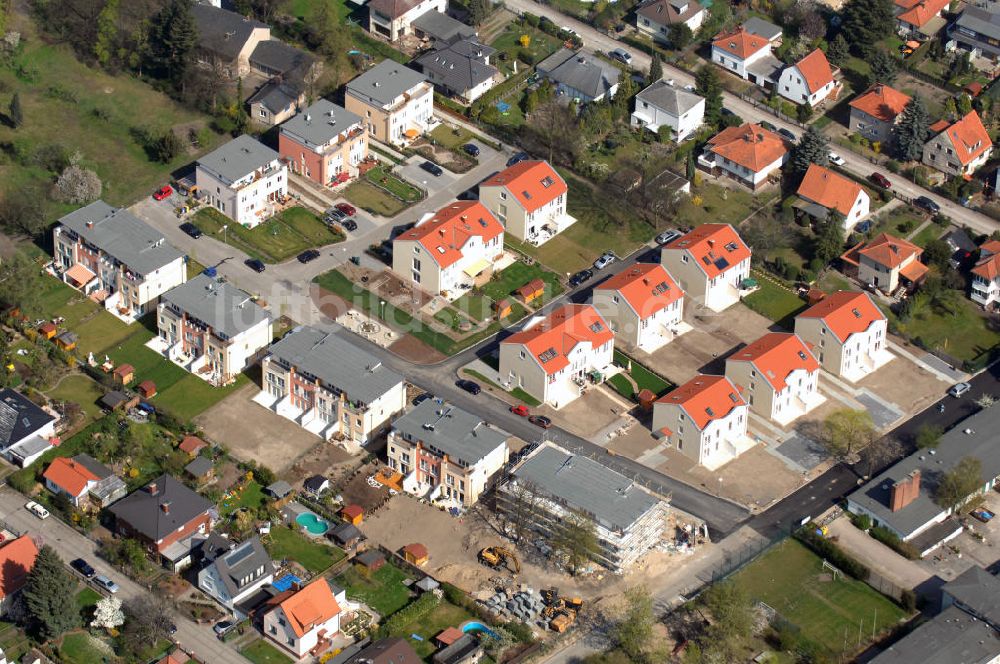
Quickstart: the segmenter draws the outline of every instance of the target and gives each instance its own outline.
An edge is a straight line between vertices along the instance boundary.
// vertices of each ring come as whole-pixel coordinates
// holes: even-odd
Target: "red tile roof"
[[[454,264],[462,258],[462,250],[471,237],[480,236],[484,242],[488,242],[503,233],[503,225],[478,201],[458,201],[450,204],[441,209],[431,218],[397,237],[396,241],[418,241],[442,269]]]
[[[896,16],[897,20],[904,22],[917,27],[923,27],[926,23],[939,14],[944,8],[949,6],[950,0],[896,0],[895,5],[905,10]]]
[[[745,59],[757,52],[769,46],[769,41],[763,37],[749,33],[742,26],[733,31],[720,33],[712,42],[713,47],[718,48],[740,59]]]
[[[26,583],[28,574],[32,569],[39,552],[38,548],[33,540],[27,535],[23,535],[0,547],[0,598],[9,596],[19,591]]]
[[[156,663],[158,664],[187,664],[192,661],[188,654],[181,650],[178,649],[168,654]]]
[[[668,250],[686,250],[698,266],[711,279],[751,257],[751,251],[731,225],[710,223],[699,226],[664,247]]]
[[[823,51],[817,48],[798,61],[795,65],[798,70],[802,74],[810,93],[814,93],[833,82],[833,74],[829,63]]]
[[[810,373],[819,369],[818,362],[800,338],[792,333],[773,332],[765,335],[738,351],[726,361],[751,362],[760,376],[778,393],[786,387],[786,380],[793,371],[803,369]]]
[[[974,160],[992,147],[992,142],[978,114],[973,110],[942,132],[953,146],[957,157],[963,166]]]
[[[280,603],[279,607],[284,613],[296,636],[301,637],[318,625],[325,623],[340,612],[340,608],[328,583],[324,578],[320,578],[305,586],[291,596]]]
[[[636,313],[640,320],[650,317],[683,297],[683,291],[661,264],[637,263],[630,268],[623,270],[613,277],[595,287],[595,290],[617,291]]]
[[[402,550],[404,554],[408,554],[416,559],[420,559],[427,558],[429,554],[427,547],[421,543],[411,543],[404,546]]]
[[[568,189],[565,182],[548,162],[530,160],[520,162],[498,173],[484,182],[479,186],[496,186],[506,188],[529,214],[544,206],[559,196],[567,193]]]
[[[126,363],[118,366],[114,371],[112,375],[119,377],[123,377],[127,375],[135,373],[134,367],[130,364]]]
[[[530,327],[512,335],[501,342],[503,344],[521,344],[541,365],[546,374],[554,374],[569,364],[568,355],[578,343],[589,342],[595,349],[613,340],[614,336],[606,322],[591,304],[567,304],[555,310],[542,320]]]
[[[70,458],[62,457],[57,457],[50,464],[43,474],[44,478],[70,495],[79,496],[84,492],[89,482],[96,482],[100,479],[83,465]]]
[[[979,259],[975,267],[970,271],[974,274],[990,282],[1000,276],[1000,253],[993,253]]]
[[[179,449],[191,455],[196,455],[203,449],[208,446],[207,442],[196,436],[185,436],[179,445]]]
[[[724,418],[735,408],[746,404],[736,388],[730,380],[724,376],[699,375],[659,399],[657,403],[675,404],[681,407],[699,429],[704,429],[711,421]]]
[[[709,140],[708,145],[711,151],[755,173],[759,173],[783,157],[789,151],[780,136],[755,124],[745,124],[738,127],[728,127]]]
[[[812,318],[821,319],[829,330],[843,343],[853,334],[865,331],[876,321],[885,320],[885,316],[867,293],[855,291],[838,291],[831,294],[816,304],[799,314],[796,318]]]
[[[922,248],[905,240],[886,233],[881,233],[866,244],[858,253],[876,263],[891,269],[897,267],[914,255],[918,258],[922,255]]]
[[[894,122],[896,118],[910,101],[911,97],[884,84],[875,83],[866,91],[851,101],[849,105],[869,115],[885,122]]]
[[[816,164],[811,164],[808,169],[797,191],[798,195],[830,210],[835,209],[846,216],[852,211],[858,198],[863,190],[859,184],[824,167]]]

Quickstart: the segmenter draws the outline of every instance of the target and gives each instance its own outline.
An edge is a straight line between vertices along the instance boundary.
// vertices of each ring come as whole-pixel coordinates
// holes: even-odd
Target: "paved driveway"
[[[429,196],[448,189],[456,182],[462,179],[462,176],[442,167],[442,174],[438,177],[420,167],[427,161],[424,157],[418,155],[409,158],[404,164],[398,166],[393,170],[408,181],[426,190]]]

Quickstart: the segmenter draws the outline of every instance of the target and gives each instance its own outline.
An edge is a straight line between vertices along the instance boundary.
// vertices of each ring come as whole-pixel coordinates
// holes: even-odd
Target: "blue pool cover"
[[[295,583],[301,583],[301,580],[295,574],[286,574],[286,575],[275,581],[272,584],[274,588],[281,592],[288,590]]]

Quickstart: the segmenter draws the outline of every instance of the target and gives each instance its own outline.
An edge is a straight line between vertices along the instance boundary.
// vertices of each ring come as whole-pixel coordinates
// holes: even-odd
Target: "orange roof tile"
[[[949,121],[941,119],[935,122],[929,126],[929,130],[935,135],[941,132],[949,126]]]
[[[910,101],[912,97],[881,83],[875,83],[864,92],[851,101],[849,105],[869,115],[885,122],[894,122],[896,118]]]
[[[904,22],[917,27],[923,27],[926,23],[939,14],[945,7],[949,6],[950,0],[896,0],[896,5],[905,10],[896,16],[897,20]]]
[[[657,403],[675,404],[681,407],[699,429],[704,429],[711,421],[724,418],[735,408],[747,404],[733,384],[726,376],[699,375],[658,399]]]
[[[305,586],[280,603],[279,607],[284,613],[290,625],[297,636],[301,637],[316,626],[325,623],[340,612],[340,608],[328,583],[324,578],[320,578]]]
[[[803,369],[809,372],[818,371],[820,365],[801,339],[793,333],[774,332],[765,335],[735,353],[727,361],[751,362],[760,376],[770,384],[775,391],[779,392],[786,387],[786,380],[793,371]]]
[[[858,251],[859,254],[878,264],[891,269],[897,267],[914,255],[919,258],[923,250],[918,246],[909,242],[886,233],[881,233],[870,241]]]
[[[991,254],[1000,253],[1000,241],[996,240],[988,240],[980,246],[981,255],[983,253],[989,253]]]
[[[699,226],[664,247],[669,250],[683,250],[688,252],[703,272],[711,279],[750,258],[751,251],[731,225],[710,223]]]
[[[463,636],[464,632],[453,626],[449,626],[434,637],[436,641],[437,641],[443,645],[450,645]]]
[[[433,217],[397,237],[395,241],[418,241],[442,269],[459,261],[463,255],[462,250],[471,237],[478,236],[485,242],[492,240],[503,232],[503,225],[478,201],[458,201],[441,208]]]
[[[427,558],[429,554],[426,546],[421,543],[411,543],[404,546],[402,550],[404,554],[408,554],[417,559]]]
[[[480,186],[496,186],[506,188],[529,214],[544,206],[559,196],[567,193],[568,189],[565,182],[547,161],[526,160],[518,163],[498,173],[484,182]]]
[[[843,343],[853,334],[867,330],[874,321],[885,320],[885,316],[867,293],[855,291],[838,291],[831,294],[816,304],[799,314],[796,318],[814,318],[821,319],[829,330]]]
[[[964,166],[981,155],[992,147],[992,142],[978,114],[971,110],[968,114],[942,131],[953,146],[957,157]]]
[[[595,287],[595,290],[604,290],[617,291],[636,313],[640,320],[650,317],[683,297],[683,291],[661,264],[637,263]]]
[[[764,48],[769,46],[769,41],[763,37],[749,33],[742,26],[733,31],[721,33],[714,38],[712,45],[741,59],[745,59]]]
[[[918,261],[914,260],[900,269],[900,275],[912,282],[916,283],[926,275],[929,270],[929,267]]]
[[[6,597],[20,590],[26,583],[28,574],[32,569],[39,552],[38,548],[33,540],[27,535],[23,535],[0,547],[0,598]]]
[[[972,269],[972,273],[989,281],[996,279],[1000,274],[1000,253],[993,253],[987,255],[979,260],[974,268]]]
[[[780,159],[789,151],[781,137],[755,124],[745,124],[738,127],[728,127],[709,140],[708,145],[711,151],[739,165],[747,168],[753,172],[758,173]]]
[[[824,167],[816,164],[811,164],[797,191],[799,196],[818,204],[827,209],[835,209],[846,216],[850,214],[863,190],[859,184]]]
[[[208,446],[208,443],[197,436],[190,435],[184,437],[184,438],[179,445],[179,449],[189,454],[194,455],[198,454],[202,449]]]
[[[800,71],[808,87],[810,93],[814,93],[833,81],[833,74],[829,63],[823,51],[817,48],[799,60],[794,66]]]
[[[158,660],[157,664],[187,664],[192,661],[189,655],[180,649],[178,649],[163,657],[161,660]]]
[[[503,340],[500,344],[522,344],[541,365],[546,374],[554,374],[569,364],[567,356],[578,343],[589,342],[595,349],[613,340],[614,336],[606,322],[591,304],[567,304],[553,311],[541,321]]]
[[[88,482],[96,482],[100,479],[83,465],[70,458],[62,457],[57,457],[50,464],[43,474],[44,478],[72,496],[80,496],[87,487]]]
[[[135,372],[134,367],[130,364],[125,363],[125,364],[120,365],[114,370],[113,375],[121,377]]]

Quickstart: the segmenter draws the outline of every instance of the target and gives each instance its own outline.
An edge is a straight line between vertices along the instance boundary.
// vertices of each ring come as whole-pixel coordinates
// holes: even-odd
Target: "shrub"
[[[102,188],[101,180],[94,171],[82,168],[77,165],[70,165],[62,171],[54,186],[53,197],[60,202],[76,204],[84,204],[92,202],[101,196]]]
[[[813,272],[818,273],[823,270],[826,266],[822,259],[818,258],[812,258],[809,263],[809,270]]]
[[[866,514],[857,514],[849,513],[851,521],[855,527],[861,530],[866,531],[871,528],[871,518]]]
[[[530,66],[535,64],[536,59],[534,54],[530,51],[526,49],[520,49],[517,54],[517,58],[526,64]]]
[[[892,159],[886,162],[886,167],[890,172],[895,174],[900,172],[901,166],[897,160]]]
[[[533,643],[535,639],[531,628],[522,622],[509,622],[504,625],[504,627],[517,642],[524,643]]]
[[[427,592],[392,615],[385,621],[380,629],[380,633],[383,638],[398,634],[403,627],[423,617],[438,606],[440,600],[433,592]]]
[[[900,603],[903,608],[909,612],[913,612],[916,610],[917,602],[917,598],[915,592],[910,589],[903,589],[900,599]]]
[[[869,577],[870,571],[866,566],[845,552],[832,541],[815,532],[818,528],[817,524],[811,522],[796,532],[794,537],[845,573],[857,579],[864,581]]]
[[[801,275],[801,269],[797,266],[793,264],[789,264],[785,266],[784,275],[786,280],[794,282],[799,280]]]
[[[901,555],[911,560],[919,559],[920,553],[914,545],[901,539],[893,532],[882,526],[874,526],[868,532],[873,538],[889,547]]]

